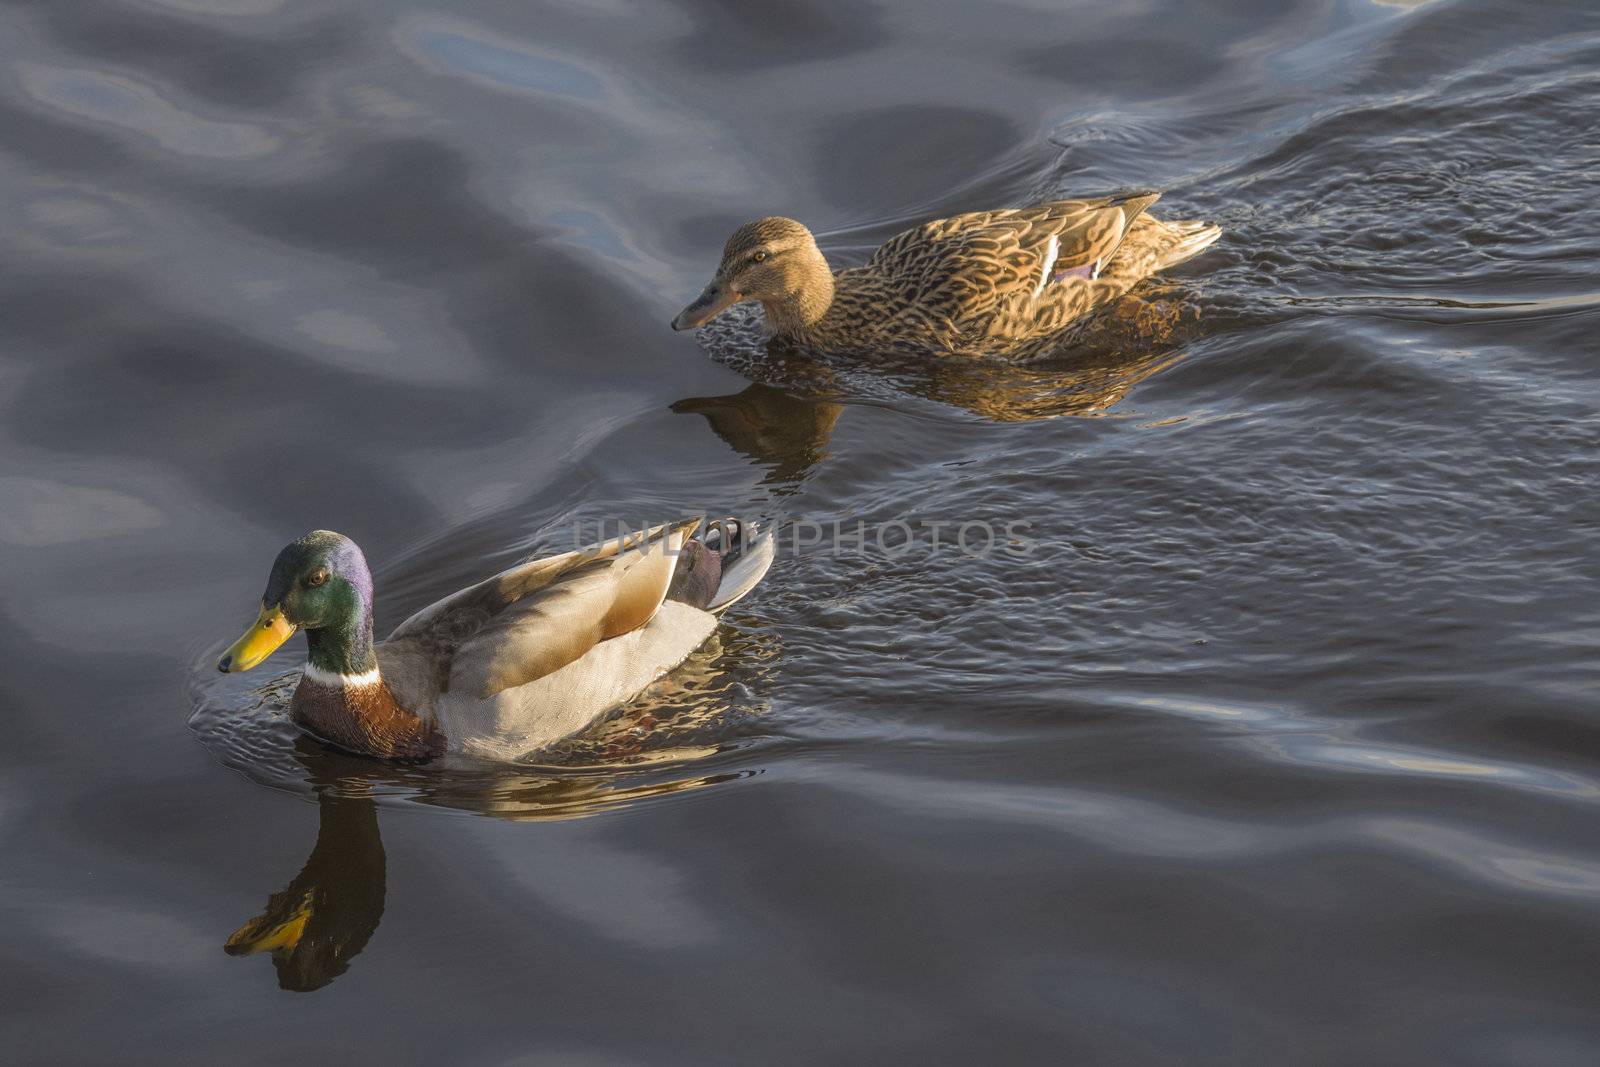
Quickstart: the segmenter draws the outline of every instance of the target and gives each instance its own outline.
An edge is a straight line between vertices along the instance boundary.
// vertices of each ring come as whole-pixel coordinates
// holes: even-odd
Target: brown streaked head
[[[826,275],[826,263],[810,231],[803,224],[784,217],[764,217],[739,227],[727,240],[719,267],[706,289],[671,322],[675,331],[699,328],[735,303],[755,299],[770,307],[792,301],[803,292],[820,265]]]

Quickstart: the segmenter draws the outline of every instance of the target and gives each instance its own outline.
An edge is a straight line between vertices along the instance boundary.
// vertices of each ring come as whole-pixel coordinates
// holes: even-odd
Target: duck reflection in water
[[[318,788],[319,827],[316,842],[305,864],[285,888],[269,895],[264,910],[241,925],[227,938],[224,949],[231,956],[269,953],[281,989],[309,993],[322,988],[344,973],[378,928],[386,902],[386,856],[379,829],[378,805],[370,795],[358,795],[374,785],[389,787],[395,783],[349,777]],[[738,780],[752,772],[725,772],[618,787],[613,777],[503,774],[490,780],[473,779],[416,796],[420,802],[452,807],[475,806],[481,814],[521,821],[575,818],[638,800]]]
[[[803,480],[826,455],[835,424],[844,409],[839,403],[793,396],[775,387],[757,381],[738,393],[724,396],[686,398],[671,405],[671,411],[703,415],[715,433],[735,451],[768,468],[763,483],[793,486]]]
[[[756,314],[736,308],[700,332],[711,355],[757,383],[737,394],[680,400],[671,409],[705,415],[715,432],[735,450],[770,467],[767,482],[799,481],[823,458],[846,400],[895,403],[898,397],[914,397],[997,422],[1023,422],[1064,417],[1104,417],[1140,383],[1185,359],[1185,345],[1198,331],[1199,316],[1178,285],[1149,284],[1076,327],[1064,338],[1052,338],[1019,357],[938,356],[887,349],[841,355],[812,353],[786,337],[767,337]]]
[[[344,972],[353,958],[362,951],[380,923],[386,896],[386,859],[378,825],[376,802],[359,794],[361,778],[343,779],[329,773],[329,763],[346,764],[349,770],[365,770],[364,760],[331,755],[307,739],[298,741],[298,754],[311,771],[318,798],[319,826],[316,842],[303,867],[284,889],[270,895],[263,912],[244,923],[227,938],[224,951],[233,956],[270,952],[280,988],[306,993],[324,987]]]
[[[386,855],[380,833],[376,795],[408,797],[414,803],[523,822],[577,818],[658,797],[740,780],[758,773],[751,769],[684,773],[695,761],[713,758],[728,748],[729,694],[738,683],[717,665],[729,650],[747,668],[739,673],[747,683],[764,674],[779,653],[771,635],[756,631],[730,634],[727,647],[720,637],[668,679],[662,680],[608,721],[541,755],[546,762],[524,768],[485,764],[437,769],[390,764],[337,752],[303,736],[296,737],[292,754],[318,798],[318,838],[303,866],[286,887],[269,895],[263,911],[242,924],[225,941],[228,955],[270,954],[280,988],[300,992],[318,991],[345,972],[379,927],[386,901]],[[765,705],[742,708],[746,716],[759,716]]]

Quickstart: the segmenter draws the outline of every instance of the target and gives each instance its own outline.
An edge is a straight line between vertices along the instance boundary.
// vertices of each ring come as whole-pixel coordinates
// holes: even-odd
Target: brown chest
[[[401,706],[382,679],[366,685],[328,685],[305,676],[298,686],[291,701],[290,716],[299,726],[330,745],[359,754],[406,761],[427,761],[443,754],[444,739],[434,726]]]

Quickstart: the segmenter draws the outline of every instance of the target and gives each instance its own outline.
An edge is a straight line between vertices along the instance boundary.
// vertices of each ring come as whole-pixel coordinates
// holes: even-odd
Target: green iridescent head
[[[372,638],[372,582],[368,565],[359,547],[350,539],[332,531],[317,530],[292,542],[280,551],[270,573],[257,621],[218,661],[218,670],[228,672],[248,670],[262,662],[298,630],[306,631],[311,664],[335,674],[360,674],[377,667]]]

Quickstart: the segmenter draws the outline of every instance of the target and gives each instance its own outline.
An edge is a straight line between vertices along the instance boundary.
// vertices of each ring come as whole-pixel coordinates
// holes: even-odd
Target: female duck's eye
[[[753,263],[761,263],[768,257],[768,253],[763,251],[759,251],[754,253],[751,258]]]
[[[323,570],[319,570],[310,575],[307,579],[307,585],[313,588],[318,587],[326,583],[329,577],[328,571]]]

